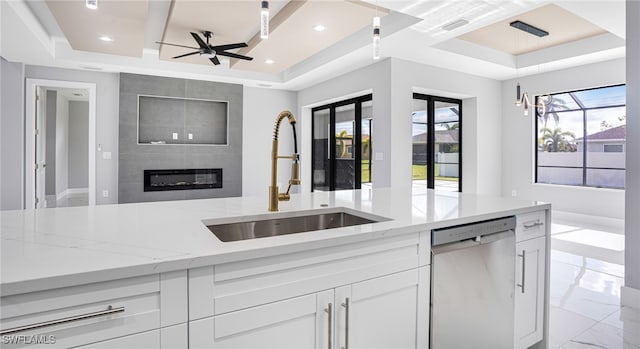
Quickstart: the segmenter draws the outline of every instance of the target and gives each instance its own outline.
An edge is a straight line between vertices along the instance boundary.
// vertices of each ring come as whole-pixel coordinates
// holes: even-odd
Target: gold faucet
[[[297,141],[295,125],[296,123],[296,119],[290,111],[282,111],[277,117],[274,129],[274,134],[272,142],[272,160],[271,183],[269,187],[269,211],[278,211],[278,201],[287,201],[291,198],[289,193],[292,185],[299,185],[301,181],[299,177],[299,155],[297,151]],[[280,124],[285,117],[288,119],[293,131],[294,153],[290,156],[278,156],[278,141]],[[286,193],[279,193],[279,189],[277,185],[277,162],[279,158],[292,159],[293,161],[291,175]]]

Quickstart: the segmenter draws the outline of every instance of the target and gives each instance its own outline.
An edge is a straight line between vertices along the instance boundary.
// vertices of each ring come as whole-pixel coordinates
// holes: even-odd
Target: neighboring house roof
[[[439,130],[435,132],[435,139],[436,143],[456,144],[459,143],[459,133],[457,128],[453,130]],[[427,143],[427,133],[421,133],[413,136],[413,143]]]
[[[622,140],[626,139],[626,129],[625,125],[621,125],[616,127],[610,128],[587,136],[587,141],[606,140]],[[578,142],[584,140],[583,138],[579,138],[575,140]]]

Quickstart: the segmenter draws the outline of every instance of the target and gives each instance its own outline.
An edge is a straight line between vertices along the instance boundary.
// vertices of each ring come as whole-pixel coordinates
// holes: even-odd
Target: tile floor
[[[613,229],[584,227],[572,224],[552,224],[551,256],[550,311],[550,348],[572,349],[577,348],[640,349],[640,311],[625,307],[620,309],[620,289],[624,282],[624,236]]]

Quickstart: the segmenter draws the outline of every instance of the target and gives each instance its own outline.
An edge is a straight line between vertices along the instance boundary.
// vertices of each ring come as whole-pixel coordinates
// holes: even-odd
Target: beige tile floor
[[[640,349],[640,310],[627,307],[620,309],[620,289],[624,282],[624,236],[614,229],[585,227],[578,224],[552,224],[551,256],[550,311],[550,348],[572,349],[577,348]]]

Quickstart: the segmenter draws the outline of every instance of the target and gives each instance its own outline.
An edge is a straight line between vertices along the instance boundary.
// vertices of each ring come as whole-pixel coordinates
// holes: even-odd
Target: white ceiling
[[[625,0],[548,1],[528,0],[457,0],[453,1],[425,0],[366,0],[372,6],[392,10],[382,20],[382,58],[394,57],[500,80],[536,73],[543,67],[547,71],[610,59],[624,57],[625,15]],[[143,33],[135,33],[141,37],[144,33],[144,44],[141,56],[136,57],[83,51],[72,47],[73,37],[64,35],[69,23],[58,24],[50,9],[43,0],[13,0],[1,2],[0,14],[2,19],[0,55],[11,61],[60,67],[171,76],[196,79],[241,83],[250,86],[270,86],[274,88],[297,90],[355,69],[374,63],[371,57],[371,25],[349,33],[340,41],[308,57],[297,57],[299,61],[281,71],[252,71],[229,68],[227,64],[220,69],[205,69],[199,64],[161,60],[156,42],[162,39],[170,12],[171,0],[142,1],[147,7]],[[570,40],[545,46],[537,43],[535,49],[522,53],[490,45],[482,40],[469,38],[492,25],[522,16],[551,4],[596,31]],[[564,23],[553,16],[543,16],[537,26],[542,29],[561,28]],[[470,23],[450,31],[443,30],[442,26],[463,19]],[[241,19],[257,31],[258,13],[254,16]],[[273,1],[272,18],[288,1]],[[514,28],[508,27],[504,31],[509,32]],[[205,18],[212,13],[202,13]]]

